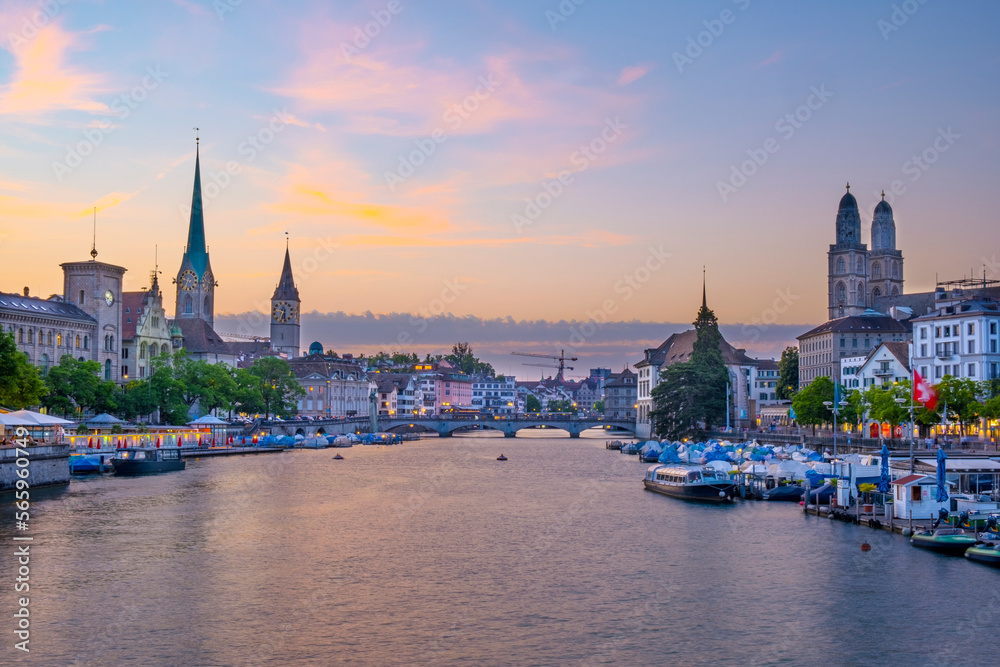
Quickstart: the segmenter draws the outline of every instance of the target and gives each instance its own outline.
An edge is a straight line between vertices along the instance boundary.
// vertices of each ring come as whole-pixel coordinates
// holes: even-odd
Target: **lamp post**
[[[837,457],[837,418],[841,409],[847,406],[849,403],[843,399],[835,405],[832,401],[824,401],[823,405],[832,412],[834,419],[833,446],[833,456],[835,461]]]
[[[910,420],[909,431],[909,446],[910,468],[910,474],[914,473],[915,469],[914,452],[914,440],[913,438],[914,422],[913,412],[914,408],[911,392],[911,400],[908,408]],[[906,399],[902,397],[897,397],[894,400],[901,408],[906,401]]]

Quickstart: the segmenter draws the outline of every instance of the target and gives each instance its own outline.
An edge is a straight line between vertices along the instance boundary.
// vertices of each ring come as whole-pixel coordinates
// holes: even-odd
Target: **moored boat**
[[[181,458],[179,449],[169,448],[128,448],[118,450],[111,462],[116,475],[138,475],[183,470],[186,462]]]
[[[784,485],[763,491],[763,499],[766,501],[781,501],[798,502],[802,500],[804,493],[803,487],[796,485]]]
[[[686,500],[719,503],[731,501],[735,494],[736,483],[724,473],[705,466],[681,466],[660,464],[651,466],[647,469],[644,485],[647,490]]]
[[[955,528],[942,528],[932,531],[923,531],[913,534],[910,540],[912,545],[948,555],[961,555],[970,547],[976,544],[976,537],[966,534],[963,530]]]
[[[990,544],[978,544],[968,548],[963,555],[968,559],[994,566],[995,567],[1000,567],[1000,544],[996,543]]]

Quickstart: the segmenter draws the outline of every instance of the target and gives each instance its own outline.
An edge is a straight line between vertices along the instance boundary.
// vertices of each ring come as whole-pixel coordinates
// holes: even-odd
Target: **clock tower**
[[[209,256],[206,245],[200,178],[200,152],[196,142],[196,160],[192,201],[187,242],[179,271],[174,281],[177,287],[174,320],[202,320],[208,324],[210,328],[214,328],[214,289],[217,285],[211,269]]]
[[[271,347],[276,351],[284,354],[290,359],[298,358],[300,349],[300,301],[298,291],[294,283],[290,260],[289,250],[286,243],[286,250],[283,267],[279,281],[271,300],[270,341]]]

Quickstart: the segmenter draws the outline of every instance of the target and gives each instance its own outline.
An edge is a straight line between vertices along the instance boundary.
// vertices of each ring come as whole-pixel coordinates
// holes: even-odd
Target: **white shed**
[[[937,484],[935,478],[919,474],[911,474],[891,482],[894,498],[894,517],[898,519],[908,519],[912,511],[912,519],[932,519],[937,517],[940,509],[949,509],[950,505],[948,501],[940,502],[935,500]]]

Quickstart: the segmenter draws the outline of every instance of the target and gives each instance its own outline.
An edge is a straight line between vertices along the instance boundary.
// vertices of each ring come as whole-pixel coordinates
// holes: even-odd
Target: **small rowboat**
[[[951,528],[944,528],[933,531],[925,531],[913,534],[910,541],[912,545],[948,555],[962,555],[968,548],[973,546],[977,541],[975,537],[964,533],[961,529]]]

